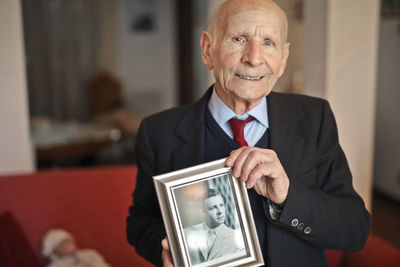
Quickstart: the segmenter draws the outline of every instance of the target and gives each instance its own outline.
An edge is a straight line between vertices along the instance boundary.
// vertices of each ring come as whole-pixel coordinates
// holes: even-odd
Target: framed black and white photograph
[[[215,161],[153,177],[162,214],[175,266],[257,266],[264,264],[245,184],[232,176],[230,167],[224,167],[225,159]]]

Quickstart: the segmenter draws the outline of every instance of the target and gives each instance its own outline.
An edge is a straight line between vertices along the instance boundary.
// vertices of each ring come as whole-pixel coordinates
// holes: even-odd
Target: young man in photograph
[[[184,228],[184,233],[190,257],[190,261],[192,265],[234,254],[238,257],[245,254],[243,237],[240,231],[236,231],[226,225],[225,224],[225,204],[221,195],[216,189],[208,189],[208,193],[204,200],[203,208],[204,216],[204,223],[198,224]]]

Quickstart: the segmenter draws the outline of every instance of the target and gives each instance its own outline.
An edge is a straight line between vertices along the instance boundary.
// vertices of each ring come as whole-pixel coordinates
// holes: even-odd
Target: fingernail
[[[227,161],[226,159],[226,164],[227,166],[231,166],[232,162],[232,160],[228,159]]]

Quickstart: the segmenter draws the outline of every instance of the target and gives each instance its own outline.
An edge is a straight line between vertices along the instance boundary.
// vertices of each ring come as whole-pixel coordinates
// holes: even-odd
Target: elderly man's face
[[[217,25],[217,41],[211,46],[209,61],[205,60],[205,63],[208,68],[212,69],[216,80],[216,87],[219,97],[227,104],[237,101],[243,101],[247,103],[258,103],[265,96],[270,93],[278,78],[282,75],[285,68],[288,54],[289,44],[285,42],[283,20],[276,8],[270,8],[265,6],[255,7],[249,7],[248,5],[241,8],[236,6],[232,11],[228,12],[227,17],[220,19],[221,25]]]
[[[206,223],[210,228],[214,228],[224,223],[225,219],[225,206],[222,197],[219,195],[205,199],[205,203]]]

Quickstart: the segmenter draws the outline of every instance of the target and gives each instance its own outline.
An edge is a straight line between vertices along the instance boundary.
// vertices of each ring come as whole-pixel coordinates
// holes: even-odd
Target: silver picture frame
[[[156,176],[153,179],[173,259],[175,266],[199,267],[220,266],[257,266],[264,265],[263,258],[245,184],[232,175],[231,168],[225,166],[225,158],[215,161]],[[217,222],[218,227],[212,226],[219,230],[210,239],[210,218],[214,218]],[[212,201],[220,201],[221,210],[217,209],[215,213],[211,213]],[[210,192],[217,193],[218,197],[210,198]]]

